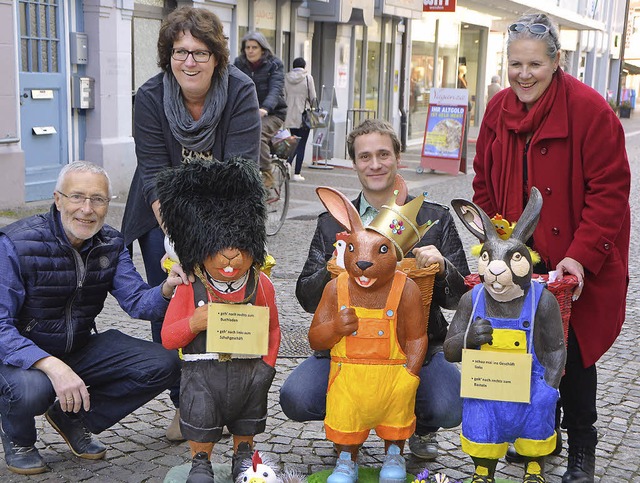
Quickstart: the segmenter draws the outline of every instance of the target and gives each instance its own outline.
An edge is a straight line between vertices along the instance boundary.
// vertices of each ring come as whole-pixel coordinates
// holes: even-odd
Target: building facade
[[[327,157],[346,158],[345,134],[364,117],[382,117],[392,121],[404,143],[422,141],[430,89],[437,87],[458,87],[458,74],[464,70],[471,101],[470,122],[480,123],[484,110],[487,86],[493,74],[499,76],[504,87],[506,80],[505,34],[507,26],[530,7],[522,0],[437,0],[203,0],[197,1],[153,0],[0,0],[0,59],[5,67],[0,82],[0,163],[0,208],[19,206],[26,202],[50,198],[59,169],[71,160],[86,159],[102,165],[110,173],[116,194],[127,190],[136,164],[131,118],[135,90],[157,71],[156,39],[162,19],[175,7],[189,5],[210,9],[220,17],[227,33],[232,57],[238,54],[239,40],[249,30],[261,30],[289,70],[294,57],[305,57],[325,106],[333,111],[331,126],[314,139]],[[604,94],[618,90],[622,68],[620,49],[625,17],[625,0],[540,0],[535,8],[549,13],[560,26],[567,71]]]

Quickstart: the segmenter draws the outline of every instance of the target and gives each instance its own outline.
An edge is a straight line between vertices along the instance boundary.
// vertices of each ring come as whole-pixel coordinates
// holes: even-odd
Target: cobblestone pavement
[[[298,423],[288,420],[281,411],[278,401],[279,387],[292,369],[311,353],[305,336],[312,317],[300,308],[295,298],[295,281],[304,261],[320,207],[312,189],[321,184],[336,186],[349,196],[358,192],[355,176],[347,170],[320,171],[304,168],[305,183],[292,183],[293,200],[290,213],[297,219],[288,219],[279,235],[269,239],[269,249],[278,261],[272,275],[277,293],[283,339],[276,377],[269,396],[269,416],[266,432],[256,438],[258,449],[267,452],[283,466],[305,474],[333,467],[335,459],[332,444],[325,440],[322,422]],[[161,482],[170,468],[190,461],[187,443],[173,444],[165,439],[164,432],[174,413],[166,392],[100,435],[100,439],[110,447],[106,459],[98,461],[88,461],[74,457],[62,439],[42,417],[37,418],[39,450],[51,468],[51,472],[31,477],[20,477],[7,470],[4,458],[0,456],[0,482],[27,481]],[[600,440],[597,450],[596,480],[603,482],[640,482],[640,430],[639,419],[640,393],[640,358],[639,339],[640,286],[638,282],[639,256],[639,221],[634,214],[631,251],[631,282],[628,299],[626,323],[615,344],[598,364],[599,382],[598,402],[599,420],[597,424]],[[403,156],[403,175],[414,193],[426,185],[431,199],[448,204],[453,197],[470,197],[472,174],[453,176],[431,173],[416,174],[419,163],[419,146],[411,146]],[[459,428],[439,431],[441,454],[435,462],[425,463],[407,455],[408,469],[414,473],[426,467],[433,471],[445,470],[450,477],[463,478],[474,470],[471,461],[459,448]],[[114,327],[139,338],[151,338],[148,322],[129,319],[110,297],[96,325],[102,330]],[[631,202],[633,211],[640,206],[638,179],[640,171],[640,116],[636,113],[636,119],[623,120],[627,134],[627,147],[633,174]],[[379,466],[383,453],[382,444],[372,435],[363,447],[360,460],[363,465]],[[566,448],[560,456],[549,458],[547,468],[548,482],[559,483],[566,464]],[[499,462],[498,477],[521,480],[522,467]],[[214,450],[213,462],[226,463],[230,461],[230,441],[227,437]],[[123,203],[112,203],[108,222],[119,228]],[[460,231],[467,248],[474,242],[462,227]],[[136,265],[142,267],[141,258],[135,256]],[[0,225],[8,223],[11,219],[0,219]]]

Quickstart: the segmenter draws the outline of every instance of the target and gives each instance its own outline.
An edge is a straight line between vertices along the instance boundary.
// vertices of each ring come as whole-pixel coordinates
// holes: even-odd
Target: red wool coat
[[[584,288],[579,300],[573,303],[570,324],[578,339],[584,367],[592,365],[608,350],[620,332],[625,316],[626,295],[629,281],[628,262],[630,231],[630,169],[626,153],[624,133],[620,122],[610,107],[597,92],[559,69],[557,73],[559,82],[557,96],[547,118],[531,139],[528,154],[529,189],[535,185],[543,195],[543,205],[539,222],[533,236],[535,247],[549,268],[553,269],[565,257],[571,257],[583,265],[585,272]],[[500,130],[496,128],[503,100],[511,89],[505,89],[496,95],[488,105],[476,145],[474,189],[474,201],[490,216],[504,212],[496,193],[501,171],[507,163],[522,162],[522,159],[501,159],[502,145]],[[521,191],[522,185],[511,187]]]

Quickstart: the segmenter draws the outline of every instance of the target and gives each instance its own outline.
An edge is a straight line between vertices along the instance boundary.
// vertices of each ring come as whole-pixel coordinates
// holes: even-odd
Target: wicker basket
[[[534,274],[532,279],[544,284],[547,289],[554,295],[560,307],[565,339],[565,343],[568,339],[568,335],[569,321],[571,313],[572,297],[573,289],[579,284],[576,276],[572,275],[568,275],[559,280],[549,283],[547,274],[542,275]],[[479,274],[475,273],[465,277],[465,284],[470,288],[480,283],[480,279]]]
[[[428,267],[417,269],[415,266],[415,258],[404,258],[398,265],[398,270],[402,271],[417,284],[420,290],[424,309],[425,317],[428,321],[430,307],[432,299],[433,287],[436,273],[438,272],[438,265],[434,264]],[[335,258],[331,258],[327,264],[327,268],[333,279],[345,270],[335,264]]]

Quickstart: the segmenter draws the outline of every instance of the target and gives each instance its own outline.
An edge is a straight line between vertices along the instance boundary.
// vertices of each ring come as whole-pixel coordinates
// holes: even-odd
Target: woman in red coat
[[[569,328],[567,367],[559,389],[564,417],[562,426],[567,429],[569,449],[568,468],[562,479],[563,483],[593,483],[597,434],[593,425],[596,420],[596,362],[614,342],[624,321],[628,277],[628,261],[630,230],[630,169],[625,149],[624,133],[618,118],[599,93],[562,71],[558,30],[544,13],[524,16],[508,28],[508,75],[510,87],[496,94],[489,104],[479,134],[474,162],[474,201],[491,216],[499,213],[510,221],[519,219],[531,187],[536,186],[542,194],[544,201],[538,225],[530,241],[544,262],[543,271],[553,270],[577,276],[580,285],[575,289]]]

